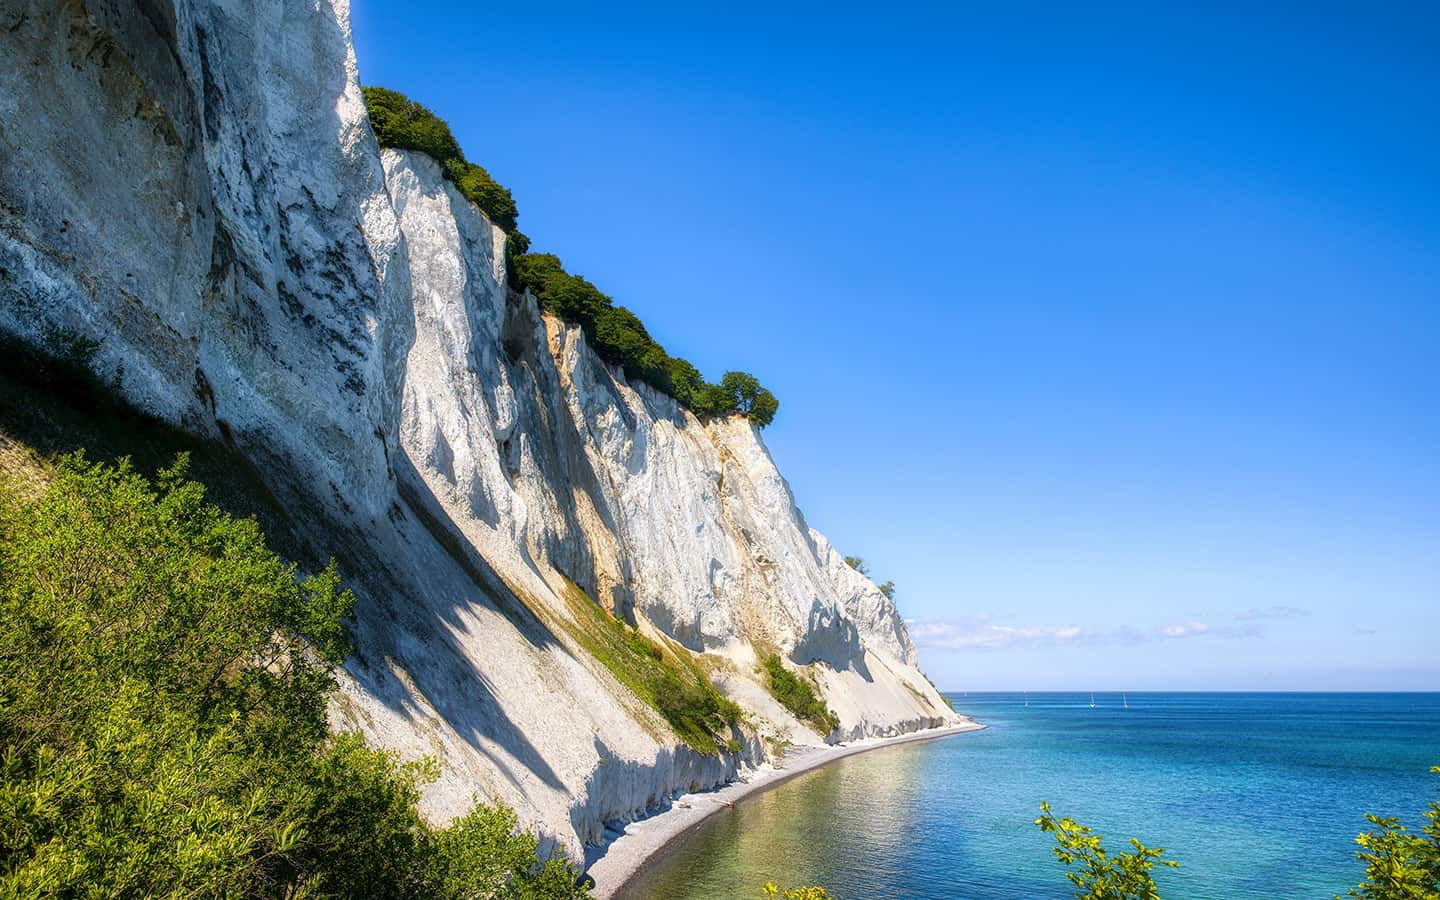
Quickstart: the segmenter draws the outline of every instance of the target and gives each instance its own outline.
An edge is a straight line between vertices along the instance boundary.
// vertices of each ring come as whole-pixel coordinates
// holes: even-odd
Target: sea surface
[[[1162,898],[1331,898],[1363,879],[1353,838],[1367,826],[1362,814],[1397,815],[1414,827],[1440,783],[1428,768],[1440,763],[1440,694],[1322,694],[1160,693],[1100,694],[1070,694],[949,694],[957,709],[990,726],[986,731],[870,751],[812,771],[715,815],[654,860],[621,896],[629,900],[757,897],[764,882],[825,885],[834,898],[1068,898],[1072,894],[1049,838],[1033,825],[1041,800],[1103,834],[1109,850],[1127,849],[1130,835],[1166,850],[1183,868],[1158,872]]]

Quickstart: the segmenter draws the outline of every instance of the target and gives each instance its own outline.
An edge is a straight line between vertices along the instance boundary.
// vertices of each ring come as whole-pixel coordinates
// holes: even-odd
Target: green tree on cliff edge
[[[724,374],[720,386],[729,397],[734,411],[746,416],[751,422],[761,427],[768,426],[773,420],[778,408],[778,401],[772,393],[761,386],[756,377],[746,372],[732,371]]]

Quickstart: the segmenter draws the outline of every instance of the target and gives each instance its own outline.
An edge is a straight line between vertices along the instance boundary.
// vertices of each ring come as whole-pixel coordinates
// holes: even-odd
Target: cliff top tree
[[[517,234],[518,209],[509,190],[496,182],[484,168],[466,160],[447,123],[426,107],[393,90],[373,86],[362,89],[373,130],[381,146],[423,152],[440,164],[445,177],[452,181],[464,196],[476,203],[489,219],[508,233]],[[528,247],[528,238],[519,237]]]
[[[382,146],[418,151],[428,155],[441,164],[449,160],[461,158],[460,148],[447,123],[426,107],[393,90],[371,86],[362,89],[371,124],[377,139]]]
[[[749,373],[729,372],[720,386],[707,383],[693,364],[669,355],[632,311],[618,305],[584,277],[567,272],[557,255],[546,253],[529,253],[530,239],[517,229],[518,209],[510,191],[496,182],[484,168],[466,160],[447,123],[428,108],[391,89],[373,86],[362,88],[373,131],[382,146],[425,153],[440,163],[443,174],[463,195],[476,204],[489,219],[507,232],[505,252],[511,288],[531,291],[544,311],[581,326],[594,350],[609,364],[623,367],[628,378],[652,386],[703,418],[725,416],[739,412],[760,428],[771,424],[778,410],[778,400]]]
[[[771,392],[761,386],[758,380],[751,374],[739,371],[730,371],[723,376],[721,386],[729,395],[733,409],[749,418],[751,422],[763,428],[771,423],[778,408],[778,401]]]

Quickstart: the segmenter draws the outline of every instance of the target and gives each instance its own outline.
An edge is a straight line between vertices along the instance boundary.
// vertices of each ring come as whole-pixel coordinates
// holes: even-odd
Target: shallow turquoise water
[[[1440,694],[1130,694],[1127,712],[1119,695],[1097,695],[1094,711],[1088,694],[1029,694],[1003,694],[951,695],[958,709],[991,726],[983,732],[864,753],[804,775],[709,819],[628,886],[624,898],[740,898],[756,896],[764,880],[823,884],[838,898],[1063,898],[1071,895],[1048,838],[1032,825],[1042,799],[1108,837],[1107,846],[1119,849],[1131,834],[1166,849],[1184,868],[1158,876],[1164,898],[1329,898],[1361,880],[1353,842],[1367,810],[1417,823],[1438,782],[1427,768],[1440,762]]]

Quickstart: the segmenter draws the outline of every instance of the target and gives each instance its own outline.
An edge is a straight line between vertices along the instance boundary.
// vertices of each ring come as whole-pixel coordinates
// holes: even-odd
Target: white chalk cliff
[[[719,784],[766,757],[768,736],[804,743],[902,733],[959,720],[916,666],[916,651],[893,604],[806,523],[755,428],[740,418],[704,423],[649,386],[632,385],[590,351],[580,329],[541,314],[532,297],[507,290],[502,232],[452,188],[429,157],[379,148],[366,120],[344,0],[0,0],[0,327],[42,344],[59,330],[101,342],[93,365],[135,405],[196,434],[237,447],[268,485],[327,529],[315,542],[341,555],[358,596],[355,656],[347,662],[333,720],[407,756],[434,755],[444,775],[425,795],[426,812],[443,820],[480,799],[501,799],[573,853],[604,839],[607,824],[646,814],[680,791]],[[697,753],[573,637],[574,586],[645,633],[691,652],[721,690],[748,710],[738,752]],[[768,697],[757,661],[773,649],[814,680],[842,723],[836,734],[819,736]]]

